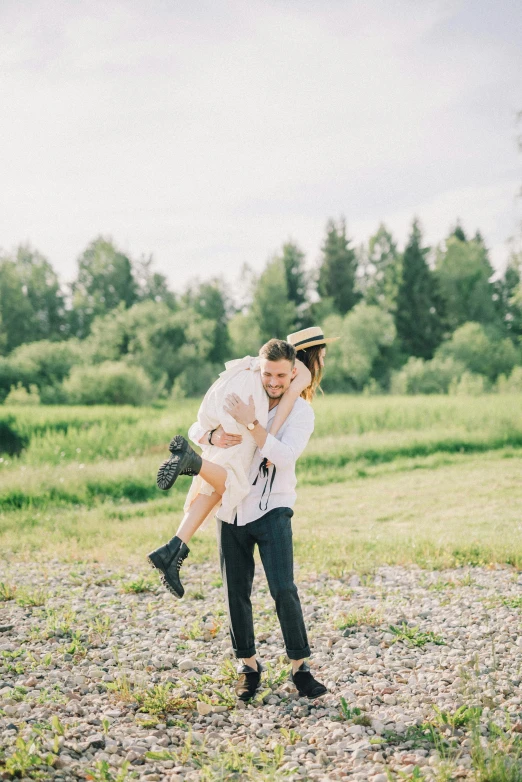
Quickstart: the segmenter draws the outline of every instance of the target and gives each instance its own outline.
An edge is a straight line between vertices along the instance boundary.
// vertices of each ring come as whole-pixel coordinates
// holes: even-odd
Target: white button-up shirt
[[[314,429],[314,413],[311,405],[302,398],[298,398],[295,403],[291,412],[276,436],[268,434],[263,448],[255,451],[250,471],[251,488],[249,493],[236,509],[238,526],[242,526],[254,521],[275,508],[284,507],[292,508],[296,500],[296,489],[297,481],[295,471],[296,461],[304,450]],[[189,435],[196,443],[205,433],[198,424],[194,424],[189,431]],[[264,457],[274,465],[268,468],[268,475],[264,475],[259,469]],[[276,413],[277,405],[269,413],[267,426],[269,427]]]

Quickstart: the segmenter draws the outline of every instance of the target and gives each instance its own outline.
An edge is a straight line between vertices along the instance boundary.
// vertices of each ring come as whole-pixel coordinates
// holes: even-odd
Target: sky
[[[469,234],[479,228],[490,248],[493,265],[502,270],[508,255],[507,240],[520,229],[522,168],[516,140],[522,129],[516,114],[522,110],[522,3],[515,0],[151,0],[102,1],[0,0],[0,249],[7,253],[26,241],[47,257],[65,282],[75,277],[78,257],[96,235],[108,236],[132,258],[153,255],[156,270],[166,274],[174,290],[181,290],[189,281],[223,275],[232,287],[245,262],[257,270],[290,239],[304,249],[310,268],[318,262],[327,219],[344,216],[354,243],[365,242],[383,220],[403,247],[414,215],[420,218],[427,243],[438,244],[459,219]]]

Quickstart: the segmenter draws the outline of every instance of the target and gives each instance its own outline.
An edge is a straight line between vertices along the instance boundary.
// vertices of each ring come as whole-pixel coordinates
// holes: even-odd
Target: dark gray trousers
[[[289,508],[278,508],[270,511],[260,518],[243,526],[217,520],[217,533],[222,577],[228,609],[231,640],[237,658],[249,658],[256,654],[251,596],[255,568],[254,550],[257,543],[271,595],[274,600],[285,644],[287,656],[291,659],[296,660],[311,656],[299,597],[293,574],[293,553],[291,519],[294,512]]]

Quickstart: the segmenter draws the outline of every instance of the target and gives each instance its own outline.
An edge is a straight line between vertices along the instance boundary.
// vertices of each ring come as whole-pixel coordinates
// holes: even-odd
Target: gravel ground
[[[256,703],[237,707],[231,687],[234,668],[218,574],[214,565],[185,566],[186,599],[178,601],[162,589],[153,573],[127,575],[101,566],[51,563],[45,567],[11,562],[0,573],[0,776],[62,780],[112,780],[315,779],[386,780],[391,779],[473,779],[472,732],[484,746],[502,740],[513,749],[522,727],[521,669],[522,663],[522,576],[509,569],[472,569],[435,572],[386,566],[362,581],[356,576],[337,578],[299,573],[297,577],[313,650],[313,673],[328,686],[328,694],[315,701],[300,699],[287,677],[288,667],[275,614],[263,577],[256,580],[255,602],[259,657],[268,668]]]

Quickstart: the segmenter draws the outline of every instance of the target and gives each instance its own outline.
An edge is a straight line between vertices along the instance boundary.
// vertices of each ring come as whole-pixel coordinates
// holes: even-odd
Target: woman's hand
[[[242,440],[242,436],[225,432],[221,425],[213,431],[212,438],[212,445],[222,448],[229,448],[241,444]]]
[[[309,387],[312,381],[312,376],[310,371],[303,362],[297,359],[295,363],[295,366],[297,370],[296,374],[292,380],[289,389],[296,393],[299,396],[305,389]]]

